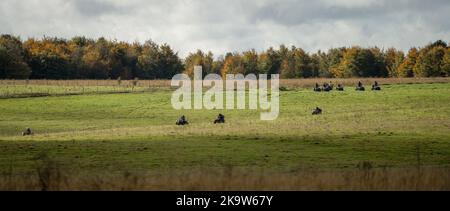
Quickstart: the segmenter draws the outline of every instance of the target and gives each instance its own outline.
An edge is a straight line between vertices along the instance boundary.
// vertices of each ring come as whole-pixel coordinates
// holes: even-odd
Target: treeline
[[[334,77],[338,78],[357,77],[427,77],[450,76],[450,46],[445,42],[440,40],[420,48],[412,48],[406,53],[393,48],[383,50],[376,47],[371,48],[353,47],[334,48],[324,52],[320,51],[310,54],[301,49],[294,46],[288,48],[282,44],[278,49],[270,48],[262,53],[251,50],[240,53],[236,52],[215,58],[211,52],[206,53],[199,50],[194,53],[190,53],[185,59],[181,59],[168,44],[159,44],[149,41],[142,44],[137,42],[133,43],[122,42],[100,38],[96,40],[83,37],[75,37],[69,40],[56,38],[30,39],[23,41],[17,37],[9,35],[0,35],[0,79],[119,79],[169,79],[174,75],[182,72],[192,75],[194,65],[201,65],[205,74],[210,73],[216,73],[221,75],[242,73],[243,74],[275,74],[279,73],[281,78]]]

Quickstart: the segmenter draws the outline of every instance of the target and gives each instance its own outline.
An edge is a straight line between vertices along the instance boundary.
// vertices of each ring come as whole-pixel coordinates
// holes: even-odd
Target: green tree
[[[446,48],[442,47],[444,46],[437,45],[434,47],[421,49],[415,65],[413,69],[414,73],[415,76],[424,77],[432,77],[443,76],[447,74],[441,70],[441,64],[445,54]]]
[[[448,47],[446,42],[441,40],[438,40],[434,42],[435,43],[430,44],[427,46],[425,47],[430,49],[432,48],[439,47],[446,48]]]
[[[374,68],[374,72],[368,73],[368,76],[371,77],[388,77],[389,75],[386,63],[385,62],[385,56],[381,50],[377,47],[374,47],[369,49],[371,53],[373,56],[373,61],[369,61],[369,65],[372,64],[372,65],[375,69]],[[398,55],[402,54],[403,53],[398,53]]]
[[[253,74],[257,74],[259,73],[258,68],[258,56],[257,52],[253,49],[252,50],[244,52],[242,55],[242,63],[244,70],[244,75]]]
[[[441,67],[441,72],[446,74],[447,77],[450,76],[450,48],[447,48],[445,52],[445,54],[442,60]]]
[[[216,60],[213,61],[212,69],[212,73],[214,73],[220,75],[221,75],[221,71],[224,65],[224,58],[223,56],[219,56]]]
[[[183,65],[177,54],[173,51],[169,45],[165,44],[163,44],[160,48],[159,58],[160,58],[158,66],[158,73],[155,78],[164,79],[170,79],[175,75],[183,71]],[[209,62],[212,62],[212,54],[211,57],[211,61]],[[211,69],[211,66],[207,68]]]
[[[303,49],[292,46],[291,50],[286,52],[281,58],[283,58],[282,61],[280,69],[280,76],[283,78],[299,78],[304,77],[302,78],[312,77],[313,75],[313,70],[311,64],[311,60],[309,56]]]
[[[296,71],[294,59],[292,58],[286,57],[288,58],[283,59],[280,68],[280,77],[284,79],[295,78],[297,78],[298,75]]]
[[[365,49],[358,47],[354,47],[347,49],[344,54],[340,64],[337,68],[336,75],[338,77],[378,77],[385,76],[386,72],[384,68],[383,58],[381,53],[378,48],[370,49]]]
[[[291,50],[294,62],[294,66],[296,73],[296,77],[300,78],[308,78],[313,76],[313,71],[310,62],[310,57],[303,49],[299,48],[292,47],[292,50]]]
[[[138,65],[140,69],[140,74],[136,76],[140,78],[152,79],[156,79],[157,74],[158,76],[157,70],[159,63],[159,54],[158,56],[159,47],[157,44],[150,40],[144,43],[141,53],[138,58]]]
[[[313,77],[324,77],[328,78],[333,76],[332,75],[330,71],[329,63],[328,59],[327,54],[319,50],[318,52],[311,55],[311,66],[313,73]]]
[[[22,46],[22,43],[19,38],[8,35],[1,35],[0,38],[0,78],[15,79],[20,79],[29,78],[31,71],[28,65],[24,60],[25,53]]]
[[[277,51],[275,51],[271,46],[266,52],[262,53],[259,55],[258,64],[258,72],[265,74],[278,74],[280,71],[281,62],[282,62],[281,58]]]
[[[118,43],[114,42],[109,45],[108,60],[108,61],[111,71],[109,74],[110,79],[111,78],[116,78],[120,77],[124,79],[132,79],[133,77],[130,70],[126,67],[126,56],[128,45],[129,44],[123,43]]]

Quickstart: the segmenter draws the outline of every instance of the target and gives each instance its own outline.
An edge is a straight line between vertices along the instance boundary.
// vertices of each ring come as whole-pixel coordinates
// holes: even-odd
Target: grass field
[[[0,80],[0,99],[11,98],[39,97],[48,96],[80,95],[89,94],[133,93],[139,93],[152,91],[171,90],[170,80],[85,80]],[[309,79],[284,79],[280,80],[280,85],[283,89],[290,90],[309,88],[313,87],[317,83],[321,84],[331,82],[335,84],[341,84],[345,86],[353,86],[360,81],[365,84],[371,84],[375,81],[385,85],[402,84],[445,83],[450,83],[450,78],[354,78],[342,79],[313,78]]]
[[[0,189],[40,189],[42,176],[63,172],[68,189],[242,189],[246,187],[252,189],[415,189],[450,189],[450,83],[445,83],[447,79],[442,79],[444,83],[409,84],[405,83],[384,85],[381,92],[357,92],[350,88],[343,92],[318,93],[291,84],[288,90],[280,93],[280,116],[276,121],[259,121],[260,111],[254,110],[194,110],[176,111],[170,106],[171,90],[164,89],[122,94],[99,94],[0,99]],[[190,125],[182,127],[175,126],[175,120],[183,114],[187,116]],[[223,125],[211,124],[219,112],[225,114],[227,123]],[[31,127],[36,134],[24,137],[19,134],[27,127]],[[317,105],[325,111],[321,116],[312,116],[311,112]],[[83,186],[80,177],[96,181],[95,185]],[[391,177],[391,183],[381,183],[383,177]],[[407,179],[424,181],[421,186]],[[374,183],[367,180],[372,176],[378,178]],[[76,180],[78,185],[69,185]],[[104,178],[103,183],[97,178]]]

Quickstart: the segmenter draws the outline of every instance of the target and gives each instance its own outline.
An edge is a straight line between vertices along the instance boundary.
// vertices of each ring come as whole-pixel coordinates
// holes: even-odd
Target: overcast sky
[[[224,54],[229,51],[243,51],[253,48],[260,51],[271,46],[277,47],[281,44],[294,45],[311,52],[321,49],[326,50],[332,47],[358,45],[365,46],[394,47],[406,50],[412,46],[420,46],[439,39],[450,42],[450,0],[278,0],[125,0],[0,0],[0,33],[8,33],[20,36],[24,39],[31,37],[55,36],[69,38],[79,34],[94,38],[103,37],[125,41],[144,41],[150,39],[158,43],[169,43],[182,57],[197,49],[210,50],[216,55]]]

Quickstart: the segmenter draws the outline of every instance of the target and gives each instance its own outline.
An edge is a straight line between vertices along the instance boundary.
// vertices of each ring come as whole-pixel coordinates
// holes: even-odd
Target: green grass
[[[348,87],[346,92],[316,93],[309,90],[297,90],[280,92],[280,116],[276,121],[259,121],[260,111],[254,110],[199,110],[176,111],[170,106],[171,91],[162,91],[143,93],[39,97],[35,98],[0,99],[0,172],[5,173],[12,170],[16,174],[35,172],[35,157],[45,151],[67,170],[89,172],[144,171],[161,172],[167,170],[187,170],[193,168],[222,168],[228,166],[277,172],[298,172],[305,168],[334,169],[353,169],[362,161],[372,162],[375,167],[413,167],[417,165],[450,167],[450,84],[411,84],[384,86],[381,92],[357,92]],[[187,115],[190,125],[183,127],[174,126],[175,120],[182,114]],[[219,112],[225,114],[227,123],[223,125],[211,124]],[[20,136],[21,131],[27,127],[33,128],[35,135],[27,137]],[[317,105],[325,111],[322,116],[312,116],[311,112]]]

